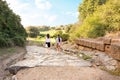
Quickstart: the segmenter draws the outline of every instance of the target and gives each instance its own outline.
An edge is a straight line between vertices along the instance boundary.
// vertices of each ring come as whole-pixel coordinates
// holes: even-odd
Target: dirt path
[[[28,67],[28,68],[20,70],[16,75],[16,79],[19,80],[120,80],[120,77],[111,75],[108,73],[99,69],[100,68],[94,68],[90,66],[93,64],[89,62],[91,61],[87,61],[85,60],[79,59],[75,56],[65,55],[67,54],[61,53],[57,54],[55,50],[49,50],[49,52],[48,54],[46,48],[35,46],[27,46],[26,49],[27,49],[27,53],[24,58],[24,60],[20,61],[15,64],[11,66],[12,68],[17,66],[22,67]]]
[[[71,66],[63,67],[52,67],[48,66],[50,67],[39,67],[33,68],[22,70],[21,71],[17,73],[17,76],[18,80],[120,80],[120,77],[113,76],[101,70],[96,68],[84,67],[69,67]]]

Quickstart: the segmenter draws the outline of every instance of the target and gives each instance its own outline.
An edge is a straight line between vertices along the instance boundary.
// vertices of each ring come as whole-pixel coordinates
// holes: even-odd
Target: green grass
[[[0,48],[0,56],[7,54],[12,54],[16,52],[16,50],[13,46],[12,48]]]
[[[30,38],[27,40],[31,42],[30,43],[29,45],[40,45],[40,46],[44,44],[45,44],[45,37],[39,39],[37,38]],[[55,39],[53,38],[51,38],[51,43],[54,44],[55,43]]]
[[[85,60],[87,60],[93,58],[89,55],[85,55],[85,54],[81,57]]]
[[[116,68],[115,70],[109,70],[104,67],[101,67],[102,70],[106,71],[111,74],[113,75],[120,76],[120,68]]]
[[[48,31],[41,31],[40,34],[48,34],[49,32],[50,36],[52,36],[58,31],[60,30],[50,30]],[[64,29],[63,31],[62,29],[63,33],[65,33]]]
[[[45,41],[46,37],[40,37],[40,36],[37,38],[30,38],[26,39],[31,42],[30,43],[29,45],[41,45],[45,43]],[[48,31],[41,31],[40,34],[44,34],[45,35],[49,33],[51,37],[52,36],[59,30],[50,30]],[[51,43],[54,44],[55,42],[55,38],[51,38]],[[64,29],[63,31],[62,29],[63,33],[65,33]]]
[[[45,43],[45,37],[39,39],[37,38],[29,38],[29,40],[42,43]],[[55,43],[55,39],[53,38],[49,39],[51,40],[51,43]]]
[[[92,57],[92,56],[84,54],[85,53],[79,53],[75,55],[78,55],[76,56],[85,60],[91,59]]]

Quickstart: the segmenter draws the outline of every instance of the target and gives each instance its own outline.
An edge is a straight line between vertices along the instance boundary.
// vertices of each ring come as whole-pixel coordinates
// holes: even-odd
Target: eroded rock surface
[[[15,72],[20,70],[20,68],[32,67],[45,66],[76,66],[87,67],[92,66],[91,62],[89,61],[84,60],[82,59],[78,59],[78,57],[74,56],[67,55],[63,53],[57,53],[57,51],[50,49],[49,52],[47,48],[46,48],[35,46],[28,46],[26,47],[27,51],[27,54],[25,55],[24,60],[20,61],[15,64],[10,66],[9,69],[11,71],[13,72],[11,73],[17,73]]]

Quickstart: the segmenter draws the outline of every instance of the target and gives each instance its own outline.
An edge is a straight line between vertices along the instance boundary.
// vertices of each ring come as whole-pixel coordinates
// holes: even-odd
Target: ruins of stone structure
[[[76,39],[76,41],[75,41],[77,45],[81,46],[86,47],[97,50],[104,52],[106,52],[106,54],[110,55],[112,57],[117,60],[120,60],[120,38],[113,39],[111,38],[106,38],[92,39],[85,39],[81,38],[83,39]]]
[[[116,65],[120,66],[120,65],[117,65],[119,64],[120,64],[120,38],[113,38],[101,37],[103,38],[95,39],[86,39],[80,38],[82,39],[76,39],[76,41],[75,41],[78,46],[81,46],[89,48],[94,50],[98,50],[104,52],[108,55],[112,57],[116,60],[118,60],[116,61],[119,63]]]

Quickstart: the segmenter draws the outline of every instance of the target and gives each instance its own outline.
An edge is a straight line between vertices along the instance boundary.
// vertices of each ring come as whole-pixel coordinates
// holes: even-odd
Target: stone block
[[[82,39],[80,39],[80,43],[82,47],[83,45],[84,44]]]
[[[115,40],[115,38],[111,40],[111,43],[119,43],[120,45],[120,38],[116,38]]]
[[[104,44],[110,45],[111,43],[111,38],[104,38],[103,43],[104,41]]]
[[[76,39],[75,42],[77,45],[80,45],[80,39]]]
[[[120,60],[120,44],[116,43],[112,43],[114,44],[111,44],[111,49],[110,56],[114,58],[115,59]]]
[[[91,41],[91,45],[94,50],[95,48],[95,41]]]
[[[109,54],[111,51],[111,45],[105,45],[105,53],[109,55]]]
[[[88,46],[90,49],[91,47],[91,41],[89,39]]]
[[[99,50],[99,43],[97,42],[95,42],[95,49]]]
[[[105,50],[105,47],[103,42],[96,42],[95,44],[95,48],[98,50],[103,51]]]
[[[99,50],[101,51],[105,51],[105,46],[103,42],[102,41],[99,45]]]
[[[79,45],[82,45],[82,40],[80,38],[78,42],[79,42]]]
[[[83,38],[83,46],[86,46],[86,42]]]
[[[85,40],[83,38],[82,43],[82,45],[85,46],[86,44]]]
[[[86,46],[89,47],[89,40],[86,40]]]

